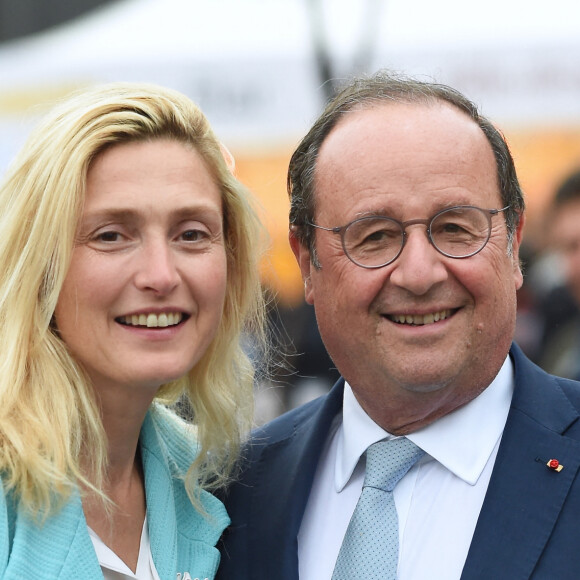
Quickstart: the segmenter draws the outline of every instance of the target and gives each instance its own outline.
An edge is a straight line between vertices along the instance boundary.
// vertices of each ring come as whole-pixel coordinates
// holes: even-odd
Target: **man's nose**
[[[393,264],[390,276],[390,282],[419,296],[426,294],[433,286],[447,279],[448,273],[444,263],[444,256],[437,251],[428,238],[425,224],[414,224],[406,227],[406,237],[404,246],[400,254]]]

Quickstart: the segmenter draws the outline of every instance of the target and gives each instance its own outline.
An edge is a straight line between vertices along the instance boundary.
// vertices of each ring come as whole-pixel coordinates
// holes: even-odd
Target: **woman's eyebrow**
[[[139,223],[145,221],[146,216],[149,212],[146,210],[138,210],[134,208],[105,208],[87,212],[82,219],[83,224],[91,224],[102,221],[116,221],[130,223]],[[217,216],[221,219],[223,216],[222,208],[209,204],[196,204],[194,205],[181,207],[169,212],[169,218],[173,220],[178,219],[193,219],[198,217]]]
[[[104,208],[89,211],[84,213],[80,221],[80,225],[85,227],[95,225],[101,222],[136,222],[140,220],[139,212],[132,208]]]

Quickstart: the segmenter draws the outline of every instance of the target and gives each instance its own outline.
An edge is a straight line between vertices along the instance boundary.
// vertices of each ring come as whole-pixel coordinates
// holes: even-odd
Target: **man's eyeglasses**
[[[441,211],[427,219],[415,219],[403,222],[384,216],[368,216],[359,218],[343,226],[329,228],[307,222],[310,226],[337,234],[341,236],[343,250],[348,258],[357,265],[364,268],[380,268],[393,262],[401,254],[407,238],[406,228],[411,225],[422,224],[426,226],[426,233],[429,241],[438,252],[447,257],[462,259],[475,255],[485,247],[491,235],[492,217],[508,209],[510,205],[500,209],[484,209],[473,206],[455,206]]]

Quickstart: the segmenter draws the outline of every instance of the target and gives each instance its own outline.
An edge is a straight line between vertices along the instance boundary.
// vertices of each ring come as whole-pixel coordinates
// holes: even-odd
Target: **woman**
[[[263,306],[257,267],[260,228],[246,191],[228,169],[229,155],[219,144],[200,110],[182,94],[148,85],[116,84],[84,92],[59,106],[34,133],[10,169],[0,192],[0,468],[3,489],[0,500],[0,578],[213,578],[220,559],[215,544],[229,520],[221,502],[208,492],[224,484],[231,473],[252,406],[253,371],[240,343],[243,330],[262,337]],[[188,426],[166,407],[184,397],[193,412],[195,427]]]

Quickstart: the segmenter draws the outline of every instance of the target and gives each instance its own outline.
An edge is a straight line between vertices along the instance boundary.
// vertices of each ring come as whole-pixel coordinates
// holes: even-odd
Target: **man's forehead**
[[[328,135],[322,144],[317,159],[316,172],[335,171],[337,167],[365,163],[371,156],[396,163],[398,156],[406,154],[411,156],[430,155],[434,153],[457,156],[459,162],[484,155],[494,159],[490,143],[478,124],[464,111],[445,101],[434,100],[425,102],[381,102],[368,107],[355,109],[346,113]]]
[[[319,160],[324,157],[338,155],[350,155],[352,147],[366,142],[370,139],[377,147],[395,145],[403,140],[415,140],[420,141],[435,133],[441,137],[446,135],[446,141],[474,140],[483,143],[488,141],[481,129],[473,119],[463,111],[450,103],[440,100],[414,102],[398,102],[386,101],[357,107],[345,113],[323,141],[319,153]],[[431,147],[440,147],[442,142],[430,142]]]
[[[315,189],[318,210],[331,211],[348,208],[349,218],[356,211],[378,211],[380,204],[399,204],[410,191],[428,194],[430,207],[421,209],[433,212],[450,205],[475,204],[484,207],[495,207],[502,202],[497,181],[497,165],[491,146],[482,130],[472,118],[461,110],[445,102],[434,101],[426,103],[389,103],[355,111],[345,116],[329,135],[320,152],[315,173]]]

